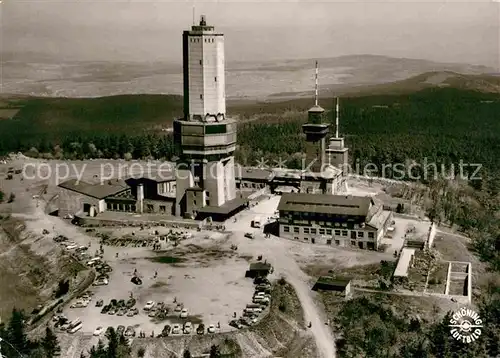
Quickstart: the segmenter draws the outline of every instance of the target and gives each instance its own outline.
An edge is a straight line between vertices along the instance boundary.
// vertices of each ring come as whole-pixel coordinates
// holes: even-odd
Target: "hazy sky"
[[[223,1],[123,1],[103,0],[99,1],[79,0],[3,0],[1,6],[2,50],[16,53],[29,51],[52,55],[59,59],[147,61],[152,60],[164,60],[181,63],[181,32],[192,24],[192,9],[195,2],[197,16],[205,14],[209,23],[226,34],[226,55],[229,61],[330,57],[352,54],[376,54],[400,57],[421,58],[449,62],[463,62],[500,67],[500,2],[448,2],[438,1],[416,2],[344,1],[340,2],[296,1],[263,2]]]

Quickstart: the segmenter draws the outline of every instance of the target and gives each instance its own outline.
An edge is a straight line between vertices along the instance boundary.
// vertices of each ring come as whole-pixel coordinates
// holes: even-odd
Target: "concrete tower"
[[[328,159],[328,163],[342,170],[343,171],[343,175],[347,175],[348,163],[348,148],[345,147],[344,142],[344,138],[339,136],[339,98],[336,98],[336,124],[335,137],[330,138],[328,147],[326,151]]]
[[[327,163],[326,161],[325,152],[326,146],[325,139],[329,131],[329,125],[326,120],[325,115],[325,110],[318,105],[318,62],[316,62],[315,75],[315,103],[313,107],[308,110],[308,122],[302,126],[303,131],[306,135],[306,139],[307,143],[306,148],[306,161],[304,169],[308,168],[310,172],[319,173]]]
[[[233,153],[236,147],[236,121],[226,118],[224,64],[224,35],[216,32],[214,27],[207,25],[205,16],[201,16],[199,24],[193,25],[190,31],[184,31],[183,36],[184,113],[184,117],[174,121],[174,139],[180,149],[180,153],[176,171],[176,216],[194,216],[201,211],[209,212],[211,208],[223,207],[236,198],[235,174]]]

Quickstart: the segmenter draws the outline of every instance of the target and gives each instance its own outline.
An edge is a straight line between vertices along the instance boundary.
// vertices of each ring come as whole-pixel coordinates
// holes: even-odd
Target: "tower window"
[[[202,65],[202,60],[199,60],[199,64]]]
[[[203,99],[203,94],[200,94],[200,99]]]
[[[214,78],[215,82],[217,82],[217,77]]]

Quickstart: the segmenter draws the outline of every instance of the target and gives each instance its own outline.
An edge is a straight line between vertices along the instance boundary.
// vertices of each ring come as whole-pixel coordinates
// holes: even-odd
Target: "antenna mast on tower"
[[[339,99],[337,96],[336,101],[336,134],[335,138],[339,138]]]
[[[315,106],[318,106],[318,61],[316,61],[315,66]]]
[[[195,5],[193,1],[192,14],[192,18],[193,26],[195,26]]]

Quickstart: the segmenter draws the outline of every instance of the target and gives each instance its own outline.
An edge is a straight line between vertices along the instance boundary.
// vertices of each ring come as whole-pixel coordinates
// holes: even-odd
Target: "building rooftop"
[[[101,184],[92,184],[74,179],[70,179],[58,185],[59,187],[79,193],[88,196],[99,199],[103,199],[110,196],[115,195],[126,190],[130,188],[123,180],[115,179],[109,180]]]
[[[244,198],[236,198],[232,200],[227,202],[220,206],[206,206],[198,210],[198,213],[200,213],[226,215],[244,205],[248,202],[248,199]]]
[[[304,193],[287,193],[282,196],[277,210],[284,211],[309,212],[331,214],[365,216],[365,217],[369,215],[370,209],[374,203],[371,197],[367,196],[335,195],[314,194]]]
[[[329,284],[332,285],[345,288],[351,281],[351,279],[349,278],[337,278],[330,276],[320,276],[317,281],[317,283]]]
[[[340,292],[344,292],[351,281],[351,278],[336,278],[329,276],[320,276],[314,285],[312,289],[316,291],[319,290],[326,290]]]
[[[409,248],[403,248],[396,268],[394,274],[395,277],[407,277],[408,275],[408,270],[411,260],[415,253],[415,249]]]
[[[318,105],[316,105],[312,107],[308,110],[308,112],[317,113],[322,113],[326,111],[321,107]]]
[[[257,262],[255,263],[251,263],[250,266],[250,270],[253,271],[267,270],[271,270],[271,263]]]
[[[256,168],[243,167],[236,165],[235,168],[235,179],[252,180],[271,180],[274,175],[273,171],[271,170]]]
[[[378,229],[382,228],[388,219],[392,212],[388,211],[380,210],[382,206],[376,206],[376,208],[375,206],[370,214],[372,214],[367,223],[368,225]]]

